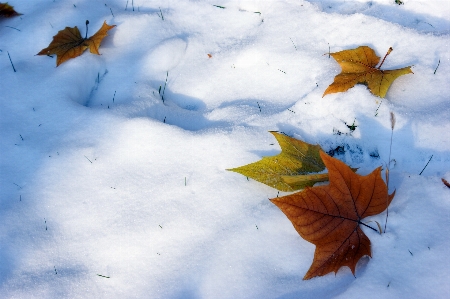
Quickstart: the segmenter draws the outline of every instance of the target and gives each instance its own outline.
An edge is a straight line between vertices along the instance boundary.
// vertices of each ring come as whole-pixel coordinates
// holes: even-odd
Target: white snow
[[[0,298],[450,298],[450,232],[450,191],[440,179],[450,180],[450,50],[450,5],[448,1],[403,0],[404,5],[396,5],[393,0],[312,0],[254,1],[224,0],[102,0],[9,0],[21,16],[0,20]],[[357,264],[356,279],[346,266],[337,273],[302,281],[314,256],[314,246],[301,238],[283,213],[267,199],[277,196],[278,191],[225,169],[241,166],[281,151],[270,131],[277,130],[310,143],[319,143],[327,153],[341,146],[345,153],[334,155],[365,175],[388,162],[391,132],[389,117],[392,110],[397,120],[393,135],[390,189],[397,192],[390,207],[386,234],[381,235],[362,227],[372,242],[372,258],[365,257]],[[383,64],[383,70],[411,66],[414,73],[397,78],[383,100],[374,96],[361,84],[346,92],[321,96],[341,67],[326,54],[362,45],[371,46],[382,58],[390,46],[395,48]],[[88,37],[97,31],[104,21],[117,25],[101,43],[101,57],[87,52],[56,67],[56,57],[36,56],[62,28],[77,26],[85,36],[85,21],[89,19]],[[384,223],[386,213],[364,219]],[[348,126],[354,123],[358,127],[351,135]],[[158,91],[164,92],[164,103]]]

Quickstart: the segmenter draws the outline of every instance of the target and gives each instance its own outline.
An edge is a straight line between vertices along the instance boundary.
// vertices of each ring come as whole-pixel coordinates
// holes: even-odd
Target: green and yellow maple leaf
[[[260,161],[228,170],[236,172],[279,190],[288,192],[302,189],[308,186],[313,186],[315,183],[328,180],[328,174],[318,174],[326,168],[319,154],[321,147],[318,145],[314,145],[298,140],[277,132],[270,132],[277,140],[281,148],[281,153],[275,156],[267,157],[263,157]]]

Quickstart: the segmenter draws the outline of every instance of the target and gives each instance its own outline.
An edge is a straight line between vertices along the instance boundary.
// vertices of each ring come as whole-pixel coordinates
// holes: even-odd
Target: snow
[[[4,298],[449,298],[450,192],[440,178],[450,179],[450,74],[450,5],[448,1],[404,0],[404,5],[396,5],[393,0],[322,0],[246,1],[124,0],[86,1],[9,0],[23,16],[0,20],[0,295]],[[387,232],[382,235],[362,227],[372,242],[372,258],[365,257],[357,264],[356,279],[348,268],[341,268],[338,273],[303,281],[314,255],[314,246],[301,238],[281,211],[267,199],[277,196],[278,191],[225,169],[244,165],[281,151],[270,131],[277,130],[310,143],[319,143],[326,152],[342,148],[334,155],[364,174],[388,163],[391,133],[390,112],[398,119],[393,133],[390,189],[397,191],[389,210]],[[385,61],[383,70],[411,66],[414,74],[401,76],[393,83],[384,100],[374,96],[361,84],[346,92],[321,96],[341,67],[326,54],[362,45],[371,46],[380,57],[392,46],[394,50]],[[97,31],[104,21],[117,25],[102,42],[99,56],[88,53],[55,67],[55,57],[36,56],[60,29],[77,26],[84,37],[86,19],[90,20],[88,36]],[[383,223],[387,215],[383,213],[364,220]],[[347,126],[354,123],[358,127],[352,134]]]

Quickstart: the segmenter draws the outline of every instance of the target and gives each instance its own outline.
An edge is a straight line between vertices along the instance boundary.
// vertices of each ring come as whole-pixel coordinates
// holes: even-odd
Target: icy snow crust
[[[390,0],[362,1],[225,1],[76,0],[72,1],[14,0],[8,1],[23,16],[0,20],[0,298],[444,298],[449,296],[450,192],[440,178],[450,179],[450,89],[449,38],[450,10],[448,1],[407,0],[400,6]],[[397,193],[390,207],[386,235],[362,228],[372,241],[373,258],[364,257],[358,264],[355,279],[348,268],[308,281],[301,280],[313,260],[314,246],[300,238],[286,217],[267,199],[278,196],[278,191],[225,169],[244,165],[281,151],[268,130],[277,130],[310,143],[315,143],[364,174],[388,163],[391,132],[389,114],[392,110],[397,119],[393,136],[390,190]],[[362,45],[371,46],[381,58],[391,45],[394,49],[383,65],[383,70],[411,66],[414,73],[397,79],[383,100],[374,96],[361,84],[344,93],[321,96],[341,67],[326,54]],[[55,68],[55,57],[36,56],[60,29],[77,26],[85,36],[85,19],[90,20],[89,36],[99,29],[103,21],[117,25],[103,41],[99,57],[88,52]],[[385,213],[365,219],[384,224]],[[348,128],[354,123],[357,127],[353,133]]]

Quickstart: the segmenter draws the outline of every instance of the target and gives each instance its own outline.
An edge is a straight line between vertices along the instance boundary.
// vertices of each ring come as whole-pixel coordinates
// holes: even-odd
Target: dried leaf
[[[450,188],[450,183],[446,180],[443,178],[441,179],[445,186],[448,186],[446,187]]]
[[[321,149],[319,145],[313,145],[287,136],[276,132],[269,132],[274,135],[281,147],[281,153],[275,156],[269,157],[263,157],[260,161],[236,168],[227,170],[237,172],[281,191],[293,191],[305,188],[306,186],[310,186],[319,181],[327,180],[327,175],[316,174],[303,176],[306,174],[319,172],[326,169],[319,154]],[[290,176],[297,176],[292,178],[287,178]]]
[[[0,3],[0,17],[10,17],[22,15],[14,10],[13,6],[10,6],[7,2],[5,3]]]
[[[101,28],[92,36],[87,40],[88,45],[91,53],[94,54],[100,55],[99,50],[98,50],[103,39],[108,35],[107,32],[111,29],[117,26],[115,25],[108,25],[105,20]]]
[[[372,94],[384,98],[390,86],[396,78],[402,75],[413,73],[410,66],[404,68],[393,70],[381,70],[375,67],[379,62],[380,58],[375,54],[374,50],[367,46],[361,46],[355,49],[346,50],[329,54],[338,62],[342,69],[341,73],[336,76],[333,83],[326,89],[323,95],[324,96],[331,93],[344,92],[351,88],[358,83],[367,84],[368,87]]]
[[[108,25],[105,21],[100,29],[94,35],[89,38],[83,38],[81,35],[79,30],[76,26],[72,28],[68,27],[60,31],[54,36],[52,41],[48,47],[40,51],[37,55],[46,55],[57,54],[57,66],[66,61],[81,55],[88,47],[91,53],[100,55],[98,49],[104,37],[107,36],[107,31],[115,27],[117,25]]]
[[[304,277],[306,279],[327,274],[334,271],[335,273],[343,266],[348,266],[354,275],[356,265],[360,258],[366,255],[371,257],[371,242],[360,228],[360,224],[368,226],[361,221],[365,217],[378,214],[384,211],[393,199],[395,192],[389,196],[387,187],[381,176],[381,166],[365,177],[354,173],[351,168],[342,162],[329,156],[321,151],[320,155],[328,170],[330,181],[328,185],[309,188],[291,195],[270,199],[273,203],[279,207],[292,223],[297,232],[306,240],[316,245],[313,263]]]

